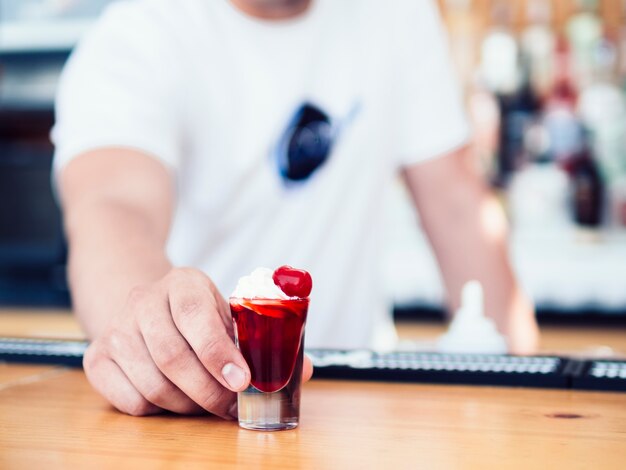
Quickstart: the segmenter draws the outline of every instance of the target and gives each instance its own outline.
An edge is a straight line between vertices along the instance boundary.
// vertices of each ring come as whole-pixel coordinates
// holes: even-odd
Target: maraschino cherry
[[[310,274],[306,270],[297,269],[287,265],[283,265],[275,270],[272,277],[274,282],[284,293],[290,297],[307,298],[312,290],[312,279]]]

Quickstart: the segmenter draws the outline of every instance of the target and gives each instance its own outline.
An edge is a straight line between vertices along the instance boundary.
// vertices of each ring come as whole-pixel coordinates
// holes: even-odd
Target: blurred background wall
[[[477,165],[488,184],[497,191],[511,222],[511,250],[515,267],[526,289],[535,299],[541,315],[556,314],[568,318],[584,315],[626,316],[626,0],[438,0],[449,32],[452,53],[465,94],[468,112],[475,128],[474,151]],[[0,0],[0,304],[45,305],[68,305],[69,299],[65,282],[65,244],[48,174],[53,150],[48,135],[53,119],[53,100],[59,72],[76,41],[87,30],[108,1],[104,0]],[[400,183],[393,188],[388,209],[388,237],[384,271],[387,288],[401,315],[441,311],[443,296],[437,267]]]
[[[53,122],[53,100],[60,71],[72,48],[107,2],[92,0],[79,1],[65,0],[0,0],[0,305],[68,305],[69,299],[65,278],[65,249],[59,212],[53,196],[50,181],[50,167],[53,149],[49,139],[49,132]]]

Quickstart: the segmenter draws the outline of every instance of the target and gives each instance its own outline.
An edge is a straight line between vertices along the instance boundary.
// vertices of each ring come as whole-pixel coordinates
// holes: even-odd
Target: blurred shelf
[[[626,315],[626,230],[586,232],[574,227],[565,227],[557,230],[514,231],[510,241],[510,252],[514,269],[524,289],[532,298],[540,311],[552,314],[562,313],[585,316],[591,313],[595,315]],[[387,232],[383,272],[386,291],[400,311],[420,309],[425,312],[441,309],[444,297],[441,279],[433,253],[416,220],[415,213],[401,186],[397,185],[388,206],[386,226],[393,229]]]
[[[572,232],[556,236],[513,236],[510,248],[515,270],[525,291],[532,297],[539,309],[551,312],[614,314],[626,314],[626,234],[603,234],[599,240],[587,241]],[[409,243],[394,246],[388,250],[385,267],[385,275],[387,290],[398,307],[409,307],[424,306],[432,308],[443,304],[443,290],[441,280],[434,257],[424,237],[417,234]]]

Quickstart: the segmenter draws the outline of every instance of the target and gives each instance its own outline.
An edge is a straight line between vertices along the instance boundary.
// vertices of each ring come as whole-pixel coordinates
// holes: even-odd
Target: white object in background
[[[508,30],[502,29],[494,29],[486,36],[481,49],[481,71],[488,86],[491,91],[498,94],[504,94],[513,92],[518,84],[518,50],[517,43],[514,37]]]
[[[437,351],[449,353],[483,353],[502,354],[508,351],[506,340],[497,330],[493,321],[484,316],[483,297],[482,285],[477,281],[470,281],[464,285],[462,292],[461,307],[457,312],[447,332],[437,342]]]
[[[567,22],[565,30],[567,38],[572,47],[574,71],[576,83],[579,89],[583,89],[591,82],[594,68],[593,59],[593,53],[595,45],[602,38],[602,22],[598,14],[598,0],[576,0],[575,8],[579,11],[572,15]]]
[[[555,163],[537,163],[528,166],[514,174],[509,189],[509,199],[508,203],[514,229],[518,233],[550,233],[559,232],[571,228],[572,224],[569,217],[569,182],[566,173]]]
[[[547,96],[554,84],[555,74],[555,58],[557,41],[552,26],[552,8],[551,3],[544,0],[532,0],[527,3],[527,14],[528,26],[521,32],[520,45],[523,55],[529,60],[530,70],[530,79],[534,89],[542,96]]]
[[[481,55],[480,70],[488,88],[495,94],[506,94],[514,92],[519,87],[519,52],[518,43],[511,26],[512,20],[512,12],[511,5],[507,2],[498,2],[493,5],[492,14],[493,27],[488,31],[481,45]]]

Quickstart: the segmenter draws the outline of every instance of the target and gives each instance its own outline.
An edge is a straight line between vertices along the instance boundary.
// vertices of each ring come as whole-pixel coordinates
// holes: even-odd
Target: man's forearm
[[[406,171],[407,180],[421,217],[422,223],[430,241],[441,270],[451,310],[459,308],[462,286],[470,280],[478,280],[484,288],[486,314],[494,319],[500,331],[508,336],[510,350],[521,353],[534,351],[538,338],[533,306],[518,284],[509,261],[507,245],[507,223],[500,204],[473,169],[471,156],[465,148],[454,153]]]
[[[160,279],[171,267],[164,250],[165,240],[152,225],[149,219],[133,207],[112,201],[100,201],[79,208],[74,212],[66,213],[66,228],[70,242],[69,265],[69,278],[72,290],[74,309],[84,329],[90,338],[95,338],[103,331],[112,315],[121,311],[130,290],[136,286]]]
[[[485,300],[486,314],[494,319],[500,331],[507,335],[512,339],[521,336],[528,338],[528,343],[532,344],[536,339],[536,332],[527,330],[525,334],[512,335],[512,332],[532,329],[534,322],[528,322],[533,310],[531,303],[518,284],[509,262],[506,238],[506,225],[504,215],[495,197],[486,191],[470,191],[458,202],[459,208],[454,217],[449,217],[445,223],[446,228],[431,230],[430,239],[440,265],[451,309],[455,310],[459,307],[461,289],[466,282],[473,279],[480,281],[486,293]],[[528,349],[527,345],[511,344],[512,349],[520,352]]]

